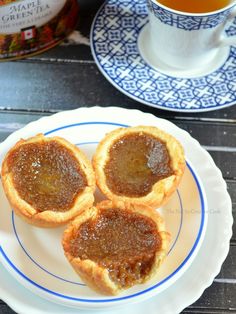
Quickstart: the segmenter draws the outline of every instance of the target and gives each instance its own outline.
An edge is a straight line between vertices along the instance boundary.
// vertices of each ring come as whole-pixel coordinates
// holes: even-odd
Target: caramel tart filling
[[[106,268],[112,281],[116,283],[121,288],[128,288],[135,284],[142,282],[149,273],[155,260],[155,254],[160,249],[162,242],[161,238],[157,230],[156,225],[152,219],[143,215],[126,210],[113,208],[109,209],[100,209],[96,218],[91,218],[82,224],[74,234],[70,242],[70,254],[74,257],[78,257],[82,260],[88,259],[94,261],[100,266]]]
[[[147,195],[151,190],[153,185],[157,182],[172,175],[173,171],[171,167],[170,158],[168,151],[164,142],[157,138],[148,134],[142,133],[132,133],[124,136],[115,141],[109,151],[109,158],[104,169],[106,177],[106,182],[109,188],[113,193],[130,197],[141,197]]]
[[[49,141],[51,142],[39,143],[30,143],[23,145],[12,151],[8,158],[8,168],[12,175],[14,186],[20,197],[40,212],[48,210],[65,212],[70,209],[73,205],[77,196],[82,192],[87,184],[87,180],[85,175],[81,168],[79,163],[70,150],[55,141]]]

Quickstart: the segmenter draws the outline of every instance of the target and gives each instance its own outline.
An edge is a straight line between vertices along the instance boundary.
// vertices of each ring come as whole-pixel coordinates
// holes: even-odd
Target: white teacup
[[[235,1],[225,7],[217,11],[205,13],[190,13],[175,11],[159,3],[155,0],[147,0],[149,16],[149,22],[143,29],[140,34],[138,43],[140,52],[143,58],[153,67],[168,74],[173,74],[191,76],[198,74],[205,74],[217,68],[223,64],[227,58],[229,53],[229,46],[236,43],[236,36],[231,37],[227,37],[224,30],[227,22],[231,21],[236,15],[236,10]]]

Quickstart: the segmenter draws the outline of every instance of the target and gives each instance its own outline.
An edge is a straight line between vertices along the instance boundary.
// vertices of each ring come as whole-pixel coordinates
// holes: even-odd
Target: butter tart
[[[53,137],[49,138],[40,134],[25,140],[23,138],[15,144],[6,155],[2,164],[2,169],[1,174],[3,187],[10,204],[16,213],[28,223],[41,227],[54,227],[62,225],[74,218],[78,213],[92,206],[94,200],[95,178],[91,163],[84,154],[74,145],[62,138],[58,137]]]
[[[137,204],[143,203],[153,207],[161,206],[166,203],[170,196],[176,189],[184,172],[185,166],[185,159],[182,145],[172,136],[161,130],[155,127],[147,126],[136,126],[138,127],[120,128],[115,130],[107,134],[103,140],[99,143],[92,162],[95,172],[97,185],[104,194],[111,200],[124,201],[122,202]]]
[[[122,202],[113,202],[109,200],[105,200],[93,207],[79,214],[70,224],[64,232],[62,242],[65,254],[69,262],[80,277],[89,287],[102,294],[111,295],[115,295],[131,287],[136,284],[141,284],[154,277],[157,273],[160,265],[166,256],[170,240],[170,235],[165,230],[165,225],[163,220],[156,210],[146,205],[126,205]]]

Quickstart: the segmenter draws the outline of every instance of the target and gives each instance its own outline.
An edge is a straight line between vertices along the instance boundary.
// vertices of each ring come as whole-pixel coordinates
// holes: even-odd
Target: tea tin
[[[76,26],[78,17],[78,5],[77,0],[0,0],[0,61],[12,59],[17,59],[41,52],[51,48],[60,42],[73,31]]]

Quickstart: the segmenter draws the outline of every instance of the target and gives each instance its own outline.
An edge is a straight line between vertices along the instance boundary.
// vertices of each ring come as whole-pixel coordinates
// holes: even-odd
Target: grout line
[[[43,62],[45,61],[47,62],[49,61],[51,63],[69,63],[86,64],[94,64],[96,63],[92,60],[77,60],[69,59],[53,58],[48,59],[46,58],[35,58],[37,59],[33,59],[31,60]]]
[[[235,153],[236,151],[236,147],[219,146],[212,146],[202,145],[202,147],[209,151],[225,152],[230,152]]]
[[[196,117],[192,117],[180,116],[176,116],[175,119],[178,120],[184,120],[195,121],[212,122],[216,122],[223,123],[221,122],[229,123],[227,122],[231,123],[235,123],[236,121],[236,119],[220,118],[212,118]]]
[[[7,114],[21,114],[34,115],[38,115],[53,114],[61,111],[63,110],[53,110],[55,109],[48,110],[40,109],[42,110],[32,109],[34,110],[28,109],[13,109],[9,107],[1,107],[0,105],[0,113]]]
[[[235,313],[235,308],[218,308],[208,307],[210,308],[204,307],[199,307],[191,305],[187,308],[185,309],[180,313],[197,314],[218,314]]]
[[[95,64],[95,61],[91,60],[82,60],[70,59],[54,58],[50,58],[40,57],[40,58],[36,56],[31,58],[21,60],[17,60],[17,62],[31,63],[35,63],[39,62],[52,64],[56,63],[60,63],[63,64],[67,63],[76,64],[74,63],[81,64]]]
[[[231,278],[227,279],[229,278],[224,278],[222,279],[214,279],[214,282],[219,283],[236,284],[236,279]]]
[[[226,179],[226,182],[229,183],[236,183],[236,180],[232,179]]]
[[[45,110],[43,109],[39,110],[35,109],[16,109],[12,106],[13,107],[8,106],[4,107],[5,106],[0,106],[0,112],[3,113],[18,113],[39,114],[43,114],[47,113],[50,114],[58,112],[63,111],[62,109],[58,110],[58,109]],[[202,121],[211,123],[215,122],[222,123],[227,123],[231,124],[236,122],[236,120],[232,119],[224,119],[204,118],[184,117],[182,117],[165,116],[164,118],[169,120],[174,123],[178,120],[187,120],[190,122],[198,122]],[[88,63],[93,63],[93,61],[88,61]],[[29,60],[28,58],[27,63]],[[76,59],[75,62],[77,62]]]

